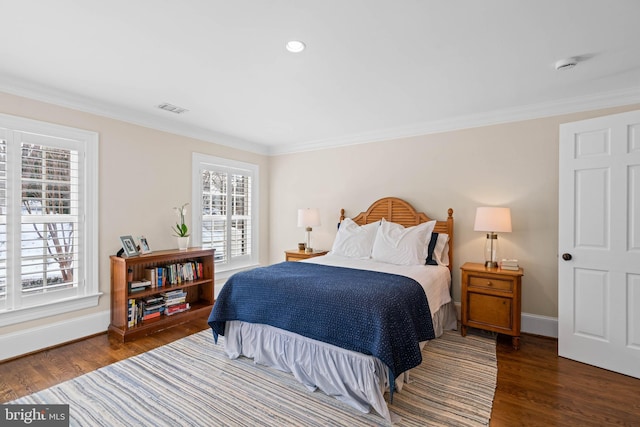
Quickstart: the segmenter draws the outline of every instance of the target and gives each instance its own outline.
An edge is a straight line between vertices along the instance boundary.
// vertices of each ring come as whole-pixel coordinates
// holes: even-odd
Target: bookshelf
[[[214,303],[214,249],[190,248],[186,250],[167,250],[159,251],[134,257],[110,256],[111,294],[111,322],[108,329],[108,333],[124,342],[201,317],[206,320]],[[131,326],[129,315],[130,300],[134,299],[138,301],[172,291],[183,291],[184,299],[191,306],[188,310],[167,316],[163,313],[159,316],[151,319],[139,321]],[[132,277],[134,281],[144,280],[148,269],[178,265],[184,265],[192,262],[201,265],[201,273],[192,280],[185,280],[175,284],[166,283],[161,287],[152,285],[141,290],[131,291],[129,286],[128,271],[132,270]]]

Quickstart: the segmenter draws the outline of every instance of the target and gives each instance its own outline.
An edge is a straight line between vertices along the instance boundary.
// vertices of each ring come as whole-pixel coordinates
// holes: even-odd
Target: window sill
[[[215,281],[222,280],[226,280],[232,275],[238,272],[252,269],[260,266],[260,264],[252,264],[250,265],[245,265],[239,266],[229,267],[223,270],[217,267],[216,266],[215,273]]]
[[[71,298],[53,303],[11,310],[0,311],[0,327],[6,326],[38,319],[97,306],[102,292],[91,295]]]

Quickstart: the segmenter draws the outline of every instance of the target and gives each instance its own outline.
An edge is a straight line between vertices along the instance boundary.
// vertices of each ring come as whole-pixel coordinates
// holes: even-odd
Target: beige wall
[[[323,224],[313,230],[311,243],[318,248],[331,248],[340,208],[345,208],[348,215],[355,215],[379,197],[394,196],[404,198],[434,218],[444,218],[448,207],[453,207],[456,224],[453,299],[460,300],[459,267],[464,261],[481,261],[484,234],[472,231],[475,208],[483,204],[511,206],[514,232],[500,235],[502,255],[518,258],[525,269],[523,307],[525,313],[557,317],[557,289],[558,127],[561,123],[640,108],[638,105],[409,138],[302,153],[269,157],[155,130],[16,96],[0,93],[0,113],[35,119],[98,132],[100,141],[99,158],[99,269],[100,290],[104,293],[97,308],[1,328],[0,335],[109,310],[109,257],[120,248],[119,235],[146,235],[153,250],[176,246],[169,227],[176,221],[172,207],[189,201],[191,193],[191,153],[198,152],[258,164],[260,168],[260,260],[263,264],[283,261],[283,251],[304,240],[304,231],[295,227],[298,207],[319,207]]]
[[[258,164],[260,168],[260,233],[259,240],[263,263],[268,262],[268,206],[269,158],[224,146],[175,135],[119,121],[6,94],[0,93],[0,113],[8,114],[97,132],[99,136],[99,267],[100,291],[104,293],[100,300],[99,307],[78,312],[0,328],[0,335],[109,309],[110,278],[109,273],[109,256],[116,253],[121,247],[119,236],[126,235],[138,236],[143,235],[147,238],[152,249],[166,249],[178,247],[170,229],[177,219],[173,207],[191,201],[191,170],[192,152],[198,152]]]
[[[459,267],[466,261],[483,262],[484,233],[472,231],[476,207],[485,205],[508,206],[512,210],[513,232],[499,234],[500,256],[519,259],[524,271],[522,308],[524,313],[557,318],[558,174],[558,136],[559,124],[639,108],[632,106],[532,120],[310,152],[276,156],[271,162],[270,199],[272,213],[270,223],[270,262],[283,261],[283,251],[295,247],[298,241],[304,241],[304,231],[296,227],[297,208],[316,207],[320,209],[322,225],[314,228],[312,235],[312,247],[330,249],[335,234],[340,208],[345,208],[348,217],[355,215],[379,198],[390,196],[403,198],[434,219],[445,219],[448,207],[454,209],[455,231],[455,247],[453,271],[453,297],[460,302],[460,280]]]

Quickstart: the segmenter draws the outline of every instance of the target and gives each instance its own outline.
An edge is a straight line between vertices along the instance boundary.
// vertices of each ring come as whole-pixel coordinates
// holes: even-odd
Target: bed
[[[346,218],[344,208],[340,214],[339,229],[331,251],[325,256],[311,258],[302,262],[284,262],[235,274],[224,284],[208,320],[216,340],[223,334],[226,354],[231,358],[250,357],[257,363],[290,372],[310,390],[319,389],[365,413],[372,409],[389,421],[393,421],[384,396],[386,391],[391,402],[394,391],[401,391],[411,369],[422,363],[421,350],[426,342],[439,336],[446,329],[456,329],[456,317],[450,293],[453,252],[453,210],[449,208],[446,220],[433,220],[400,198],[388,197],[374,202],[369,208],[352,218]]]

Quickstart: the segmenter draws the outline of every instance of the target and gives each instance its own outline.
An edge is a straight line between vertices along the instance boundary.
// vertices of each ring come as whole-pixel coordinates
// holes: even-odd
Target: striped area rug
[[[319,391],[309,392],[289,374],[256,365],[249,359],[229,360],[220,344],[215,345],[210,331],[206,330],[137,356],[116,363],[12,402],[16,404],[70,404],[71,425],[86,426],[337,426],[384,426],[388,423],[375,413],[364,414]],[[456,331],[447,331],[442,337],[429,343],[423,351],[423,364],[411,371],[411,382],[395,395],[390,410],[401,417],[396,426],[488,426],[496,383],[497,367],[494,337],[469,335],[463,338]]]

